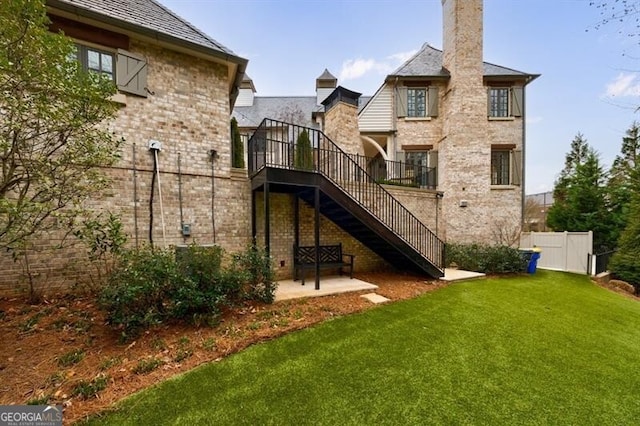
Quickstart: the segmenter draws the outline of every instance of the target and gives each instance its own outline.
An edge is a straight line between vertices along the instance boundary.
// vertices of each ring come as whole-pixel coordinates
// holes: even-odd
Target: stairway
[[[291,191],[310,205],[314,204],[315,187],[320,188],[320,212],[396,268],[403,270],[426,273],[434,277],[444,276],[444,243],[409,211],[323,133],[317,130],[265,118],[248,143],[249,173],[254,187],[262,181],[295,188]],[[304,132],[309,139],[313,149],[296,149],[296,144]],[[301,161],[300,155],[312,156]]]

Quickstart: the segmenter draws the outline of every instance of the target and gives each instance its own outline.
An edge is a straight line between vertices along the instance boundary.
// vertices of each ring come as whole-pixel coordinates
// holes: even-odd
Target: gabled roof
[[[417,53],[388,76],[387,79],[399,77],[429,77],[446,78],[451,77],[449,73],[443,66],[443,52],[425,43]],[[508,77],[521,78],[529,80],[538,76],[526,73],[509,68],[493,64],[487,62],[483,62],[483,71],[485,77]]]
[[[112,25],[151,37],[161,41],[184,46],[246,67],[247,59],[238,57],[235,53],[165,7],[154,0],[47,0],[46,4],[50,7],[76,15]]]

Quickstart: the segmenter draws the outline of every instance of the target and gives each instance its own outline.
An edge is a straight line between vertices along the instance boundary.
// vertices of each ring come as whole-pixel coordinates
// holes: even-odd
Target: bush
[[[161,250],[145,247],[138,250],[134,250],[123,253],[118,266],[110,277],[108,283],[102,291],[99,300],[100,305],[107,313],[107,323],[122,327],[125,335],[134,334],[141,329],[161,322],[166,318],[168,313],[167,296],[172,290],[189,284],[188,279],[179,273],[173,253],[167,250]]]
[[[622,249],[613,255],[609,263],[608,268],[614,275],[617,278],[627,282],[634,286],[636,293],[639,293],[640,285],[640,263],[638,260],[640,257],[640,251],[623,251]]]
[[[299,135],[296,142],[295,153],[295,159],[294,164],[297,169],[308,170],[313,170],[313,151],[307,130],[305,128]]]
[[[517,273],[526,271],[527,267],[527,262],[520,251],[514,248],[506,246],[494,246],[479,244],[461,244],[449,243],[446,247],[446,267],[454,263],[461,269],[478,272],[487,273]]]
[[[269,258],[264,250],[251,246],[245,252],[234,254],[228,266],[224,267],[224,251],[219,247],[201,247],[192,245],[176,250],[175,256],[171,250],[156,250],[146,247],[140,250],[124,253],[118,267],[111,276],[108,284],[103,290],[99,299],[100,305],[107,313],[107,323],[122,329],[124,338],[128,338],[145,328],[170,318],[187,319],[197,322],[207,319],[209,323],[214,323],[224,307],[231,307],[250,300],[272,303],[276,294],[273,269]]]

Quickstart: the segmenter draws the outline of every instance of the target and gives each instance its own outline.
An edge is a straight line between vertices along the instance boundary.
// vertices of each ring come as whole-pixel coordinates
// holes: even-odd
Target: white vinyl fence
[[[539,268],[587,274],[589,267],[589,258],[593,253],[592,249],[593,241],[592,231],[586,232],[522,232],[520,238],[520,248],[527,249],[536,246],[542,250],[541,257],[538,261],[537,265]]]

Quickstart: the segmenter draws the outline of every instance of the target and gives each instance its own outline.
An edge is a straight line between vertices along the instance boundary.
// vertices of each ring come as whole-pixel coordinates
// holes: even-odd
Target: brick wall
[[[106,171],[114,182],[103,198],[90,200],[90,206],[96,212],[109,210],[120,215],[131,245],[148,242],[151,183],[154,157],[147,147],[150,139],[161,141],[162,151],[158,153],[165,228],[164,240],[160,210],[160,202],[157,184],[153,202],[154,219],[152,232],[155,245],[192,243],[207,244],[215,243],[231,251],[244,248],[250,240],[249,184],[245,172],[232,171],[230,158],[228,74],[224,66],[132,40],[130,50],[145,57],[148,63],[148,87],[152,94],[145,98],[128,95],[116,118],[109,126],[116,136],[126,139],[120,153],[122,157],[117,166]],[[68,267],[68,263],[82,260],[80,249],[52,250],[52,246],[60,242],[63,231],[51,233],[37,241],[38,251],[33,251],[29,260],[37,280],[37,285],[47,289],[74,284],[87,279],[86,273],[78,274]],[[23,271],[20,263],[14,263],[8,255],[2,254],[0,258],[0,293],[9,293],[24,288]],[[185,223],[191,224],[191,237],[183,238],[181,233],[180,206]],[[211,149],[217,150],[217,157],[212,164]],[[212,182],[212,170],[216,177]]]
[[[292,277],[293,271],[293,247],[295,240],[294,213],[294,196],[287,194],[271,193],[269,201],[270,211],[270,251],[279,280]],[[354,271],[371,271],[387,269],[389,265],[381,258],[326,217],[320,215],[320,244],[330,245],[342,243],[343,247],[343,252],[355,255]],[[300,245],[314,245],[314,219],[315,213],[313,208],[301,200],[299,205],[300,235]],[[256,198],[257,234],[257,243],[263,246],[265,241],[264,230],[264,192],[257,192]]]

